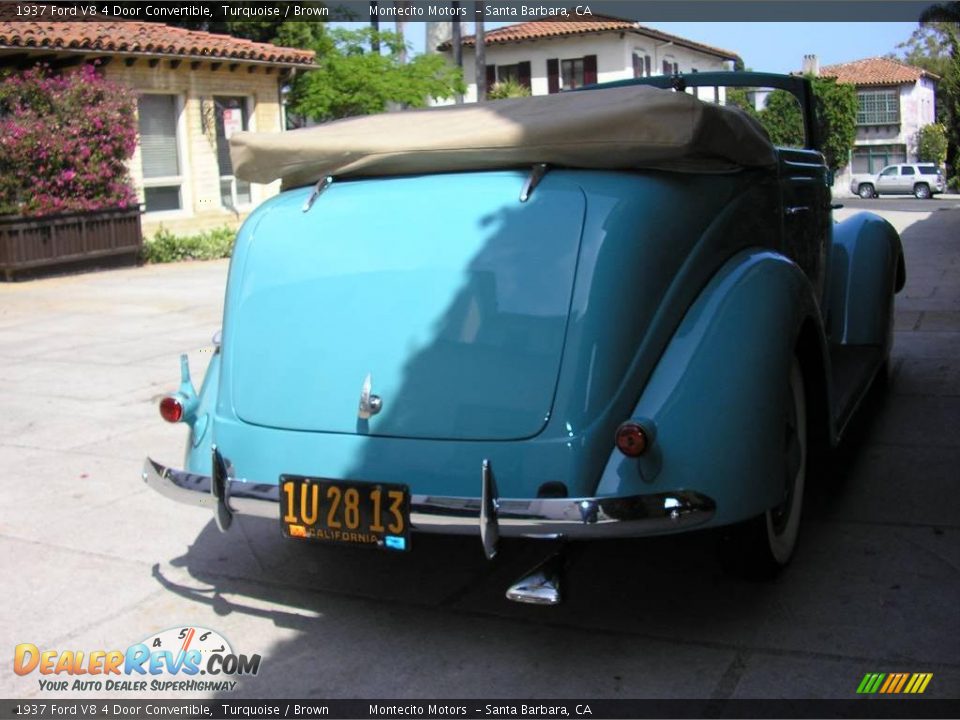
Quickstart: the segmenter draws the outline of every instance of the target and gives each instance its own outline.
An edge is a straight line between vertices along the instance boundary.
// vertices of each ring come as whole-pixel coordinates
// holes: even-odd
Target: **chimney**
[[[819,76],[819,62],[816,54],[807,54],[803,56],[802,75],[811,75],[815,77]]]

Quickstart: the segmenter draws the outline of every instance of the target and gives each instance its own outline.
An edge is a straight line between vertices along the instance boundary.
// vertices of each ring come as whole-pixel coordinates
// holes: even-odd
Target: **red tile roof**
[[[281,47],[225,35],[168,26],[163,24],[130,21],[114,22],[18,22],[0,21],[0,49],[17,49],[96,53],[100,52],[152,56],[169,56],[200,59],[217,59],[290,65],[313,65],[316,54],[312,51]]]
[[[881,57],[874,57],[855,61],[821,67],[819,73],[820,77],[835,77],[838,82],[861,85],[896,85],[913,83],[924,76],[938,81],[938,76],[921,68],[905,64],[893,59]]]
[[[731,51],[703,44],[647,27],[635,22],[610,16],[594,14],[591,20],[574,20],[538,21],[513,24],[485,32],[485,45],[492,45],[542,39],[557,38],[595,33],[618,32],[629,32],[645,36],[730,60],[739,58],[738,54]],[[464,46],[471,47],[475,46],[475,35],[463,37],[462,42]],[[450,50],[452,43],[448,41],[439,45],[438,50]]]

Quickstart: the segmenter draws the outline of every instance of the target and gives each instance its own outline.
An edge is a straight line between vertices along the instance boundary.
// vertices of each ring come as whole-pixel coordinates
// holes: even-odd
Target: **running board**
[[[829,350],[833,393],[831,412],[837,431],[841,433],[869,389],[874,378],[883,361],[883,350],[880,346],[866,345],[831,345]]]

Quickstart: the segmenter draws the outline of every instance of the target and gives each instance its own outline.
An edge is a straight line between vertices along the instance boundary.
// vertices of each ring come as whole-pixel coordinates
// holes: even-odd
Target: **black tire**
[[[785,420],[783,449],[784,471],[787,478],[783,503],[759,516],[724,529],[720,537],[719,551],[722,567],[730,574],[750,579],[771,579],[793,558],[799,533],[809,458],[809,435],[807,425],[807,408],[804,380],[799,361],[795,356],[791,366],[789,382],[789,400]]]
[[[913,193],[916,199],[928,199],[932,196],[929,185],[925,183],[917,183],[914,187]]]
[[[863,199],[870,199],[876,197],[874,186],[868,183],[861,183],[858,188],[858,195]]]

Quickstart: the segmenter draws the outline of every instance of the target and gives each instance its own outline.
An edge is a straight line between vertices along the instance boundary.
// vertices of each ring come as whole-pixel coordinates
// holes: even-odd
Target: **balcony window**
[[[884,125],[899,124],[900,120],[899,113],[899,92],[896,88],[888,90],[867,90],[858,92],[858,102],[857,125]]]

